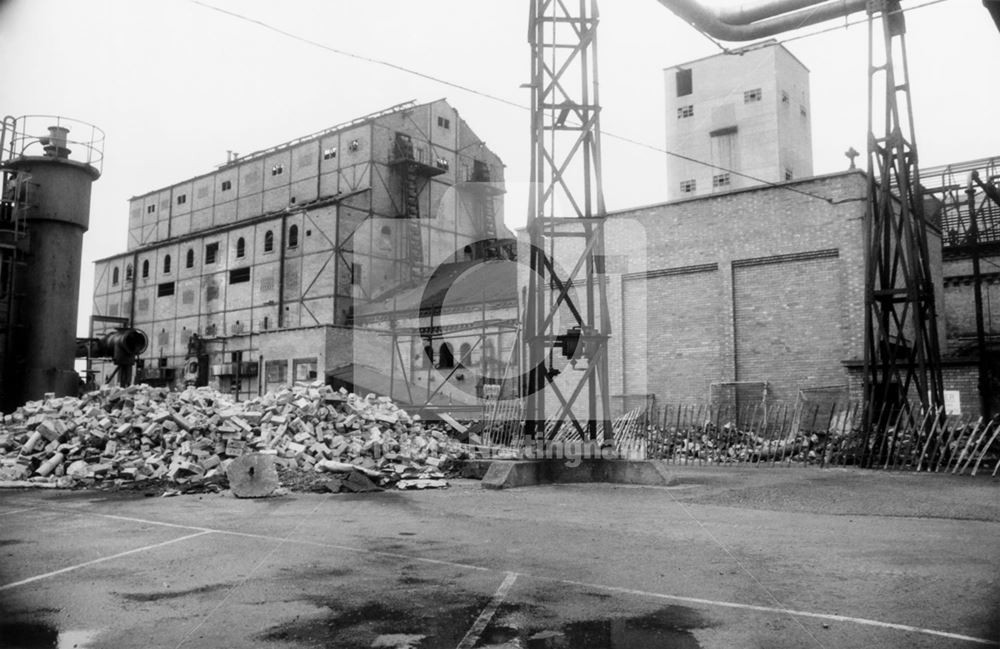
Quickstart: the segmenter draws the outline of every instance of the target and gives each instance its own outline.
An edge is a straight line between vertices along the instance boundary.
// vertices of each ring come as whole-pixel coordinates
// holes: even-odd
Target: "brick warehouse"
[[[417,284],[438,265],[496,253],[489,243],[505,233],[501,222],[503,165],[445,100],[422,104],[406,103],[266,150],[232,159],[216,170],[130,199],[127,252],[96,261],[93,315],[102,318],[124,317],[149,335],[150,344],[137,380],[176,387],[185,383],[184,360],[194,355],[200,359],[197,381],[245,396],[291,381],[314,378],[363,354],[370,363],[388,365],[386,341],[349,325],[356,307],[405,286]]]

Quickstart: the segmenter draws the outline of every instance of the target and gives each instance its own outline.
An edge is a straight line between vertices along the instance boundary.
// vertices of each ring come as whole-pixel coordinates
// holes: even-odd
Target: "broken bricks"
[[[441,469],[466,456],[465,448],[436,427],[429,426],[402,410],[386,397],[360,396],[316,382],[298,384],[243,402],[234,402],[230,396],[208,388],[188,388],[180,392],[140,385],[123,388],[108,386],[79,398],[63,397],[30,402],[3,418],[0,427],[0,480],[29,480],[35,483],[69,485],[76,483],[125,482],[163,478],[182,485],[206,484],[223,476],[239,459],[268,450],[275,462],[293,470],[365,475],[374,485],[393,485],[403,480],[409,489],[445,486]]]

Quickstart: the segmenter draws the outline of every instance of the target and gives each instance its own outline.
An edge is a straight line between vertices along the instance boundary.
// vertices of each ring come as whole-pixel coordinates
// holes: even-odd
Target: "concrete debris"
[[[23,484],[71,487],[162,480],[178,488],[229,482],[235,492],[244,488],[256,493],[278,487],[275,469],[328,474],[345,490],[368,490],[361,477],[374,487],[420,483],[422,488],[447,486],[443,471],[467,455],[464,446],[447,435],[439,426],[427,424],[396,406],[388,397],[360,396],[315,382],[302,383],[242,402],[209,388],[188,388],[179,392],[142,385],[123,388],[108,386],[80,397],[52,397],[28,403],[5,417],[0,425],[0,484]]]

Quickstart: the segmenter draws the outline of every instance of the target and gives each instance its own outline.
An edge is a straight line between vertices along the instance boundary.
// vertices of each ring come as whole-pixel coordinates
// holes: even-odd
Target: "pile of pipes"
[[[403,411],[386,397],[362,397],[315,382],[299,384],[240,403],[210,388],[188,388],[180,392],[140,385],[123,388],[107,386],[78,398],[49,396],[43,400],[30,402],[5,417],[0,428],[0,484],[29,483],[62,487],[135,483],[154,479],[177,485],[224,484],[227,469],[234,460],[250,453],[273,455],[275,465],[285,470],[339,473],[361,472],[380,486],[414,488],[446,486],[443,473],[453,461],[467,457],[463,446],[448,436],[441,427],[427,424]]]

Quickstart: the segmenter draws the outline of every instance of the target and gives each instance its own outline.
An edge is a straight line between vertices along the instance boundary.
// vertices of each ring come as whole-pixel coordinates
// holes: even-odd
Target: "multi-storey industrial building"
[[[666,147],[669,153],[667,160],[668,199],[672,200],[753,186],[762,182],[782,182],[813,175],[808,69],[784,47],[773,40],[746,48],[693,61],[665,69],[666,101]]]
[[[388,367],[388,341],[351,324],[358,308],[420,283],[441,265],[499,255],[497,240],[505,237],[502,221],[503,164],[445,100],[418,105],[410,102],[252,154],[233,157],[218,169],[130,199],[127,252],[96,261],[93,315],[100,317],[123,317],[149,335],[149,348],[138,380],[169,385],[211,381],[219,387],[246,396],[288,381],[321,378],[327,370],[353,363],[359,354],[371,365]]]

